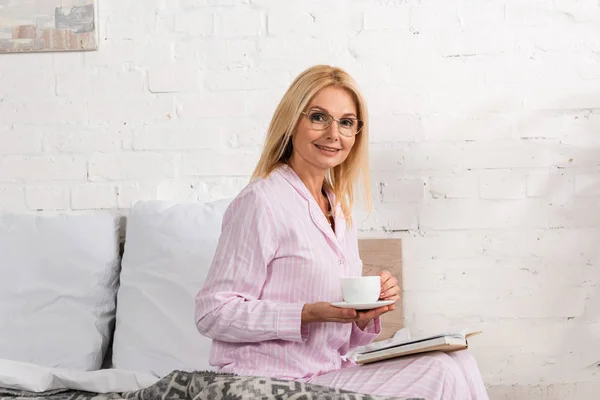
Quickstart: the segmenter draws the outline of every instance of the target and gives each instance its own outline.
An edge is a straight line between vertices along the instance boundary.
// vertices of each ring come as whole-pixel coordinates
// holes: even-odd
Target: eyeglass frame
[[[352,137],[356,136],[360,133],[364,126],[364,122],[357,118],[349,117],[338,119],[336,119],[332,116],[326,112],[322,110],[316,110],[314,111],[325,115],[330,118],[330,122],[325,128],[321,129],[315,129],[319,131],[323,131],[329,128],[334,121],[337,123],[337,127],[339,134],[345,137]],[[360,126],[355,134],[349,136],[341,132],[340,127],[340,119],[351,119],[356,121]],[[308,111],[304,111],[300,113],[308,118],[310,118]],[[308,120],[313,123],[310,119]]]

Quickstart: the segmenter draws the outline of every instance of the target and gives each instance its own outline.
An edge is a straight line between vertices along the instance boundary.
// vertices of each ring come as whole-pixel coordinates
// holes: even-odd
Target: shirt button
[[[344,260],[340,259],[339,258],[338,263],[339,265],[343,265],[344,264]]]

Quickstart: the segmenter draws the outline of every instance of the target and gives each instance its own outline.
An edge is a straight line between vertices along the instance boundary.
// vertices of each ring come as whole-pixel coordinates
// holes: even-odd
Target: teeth
[[[318,148],[319,146],[319,148],[331,151],[337,151],[338,149],[331,148],[323,146],[317,145]]]

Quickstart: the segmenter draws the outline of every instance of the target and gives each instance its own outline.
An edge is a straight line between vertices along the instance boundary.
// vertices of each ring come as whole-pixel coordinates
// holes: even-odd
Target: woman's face
[[[292,138],[293,152],[290,161],[298,166],[302,164],[306,167],[327,170],[343,163],[348,156],[357,138],[352,132],[358,124],[356,106],[351,96],[346,90],[336,87],[327,87],[318,92],[302,115]],[[327,125],[325,122],[332,116],[335,120],[328,127],[322,130]],[[344,132],[351,136],[340,135],[340,130]]]

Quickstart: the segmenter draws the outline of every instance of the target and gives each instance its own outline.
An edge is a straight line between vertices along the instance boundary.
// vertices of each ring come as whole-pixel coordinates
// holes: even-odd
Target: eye
[[[343,127],[347,127],[350,128],[354,126],[355,124],[355,120],[350,118],[346,118],[341,120],[340,123]]]
[[[327,121],[327,118],[324,113],[314,112],[309,115],[311,122],[315,122],[322,123]]]

